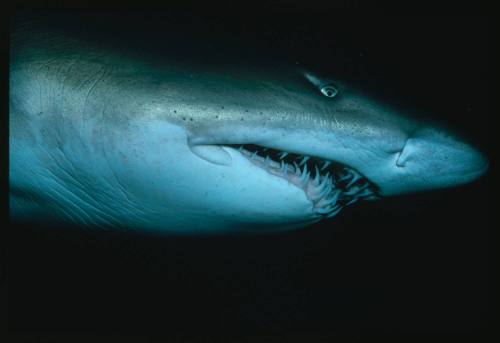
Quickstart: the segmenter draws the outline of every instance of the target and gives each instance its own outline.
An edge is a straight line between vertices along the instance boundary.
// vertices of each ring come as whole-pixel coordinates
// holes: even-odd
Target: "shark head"
[[[208,233],[241,230],[256,232],[292,229],[338,215],[341,209],[357,201],[455,186],[476,180],[488,169],[488,161],[479,151],[442,126],[412,116],[335,77],[295,68],[240,68],[181,62],[171,56],[152,57],[121,55],[112,49],[81,42],[60,33],[49,32],[38,39],[31,34],[17,37],[12,50],[10,73],[10,182],[17,195],[11,195],[11,213],[15,216],[35,217],[49,214],[90,226],[121,226],[170,232]],[[57,40],[43,40],[56,35]]]
[[[340,144],[351,152],[347,158],[330,151],[329,158],[350,166],[363,174],[369,181],[375,185],[380,195],[386,196],[417,192],[460,185],[475,180],[488,169],[488,162],[484,155],[451,130],[441,124],[427,120],[423,116],[413,115],[411,109],[395,109],[386,99],[384,103],[349,84],[329,78],[321,78],[306,71],[301,72],[329,102],[327,106],[333,120],[329,137],[339,140]],[[333,88],[333,93],[328,93],[330,88]]]
[[[175,104],[165,104],[161,107],[170,109],[168,121],[184,128],[189,154],[196,158],[196,176],[193,188],[214,196],[196,199],[205,206],[217,204],[225,214],[215,221],[218,226],[247,224],[287,228],[298,227],[337,215],[342,208],[357,201],[456,186],[475,180],[488,170],[488,161],[479,151],[442,126],[406,114],[370,96],[363,91],[341,80],[304,70],[272,71],[232,71],[228,69],[197,74],[186,71],[170,78],[169,84],[177,89]]]
[[[444,126],[408,115],[376,100],[353,86],[330,77],[321,77],[308,71],[298,70],[298,79],[289,80],[281,85],[268,83],[262,78],[261,89],[255,94],[245,95],[256,102],[253,109],[244,105],[236,111],[232,121],[223,125],[205,125],[190,128],[192,133],[190,144],[192,151],[214,163],[228,163],[220,147],[226,149],[240,145],[244,154],[252,153],[253,159],[257,162],[265,159],[276,168],[282,161],[286,163],[305,167],[310,177],[316,176],[316,166],[320,175],[332,165],[349,171],[370,184],[379,196],[388,196],[451,187],[471,182],[485,173],[489,163],[483,154]],[[248,143],[255,146],[244,149]],[[264,95],[260,102],[258,94]]]

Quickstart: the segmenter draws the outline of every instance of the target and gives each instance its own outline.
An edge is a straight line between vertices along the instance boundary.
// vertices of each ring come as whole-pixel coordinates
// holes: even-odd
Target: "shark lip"
[[[241,154],[253,163],[271,174],[284,179],[303,190],[313,206],[313,212],[320,217],[332,217],[339,213],[341,209],[361,199],[370,200],[379,198],[377,187],[359,172],[352,168],[340,163],[312,156],[301,155],[253,144],[231,144],[223,146],[239,150]]]

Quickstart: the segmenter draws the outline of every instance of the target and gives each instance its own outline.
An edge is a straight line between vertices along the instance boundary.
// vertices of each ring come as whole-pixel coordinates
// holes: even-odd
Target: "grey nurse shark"
[[[339,215],[342,208],[359,201],[454,186],[474,181],[488,169],[488,162],[481,153],[442,126],[420,120],[375,99],[332,75],[325,75],[301,68],[249,69],[179,61],[176,56],[124,53],[69,34],[63,30],[32,30],[29,25],[14,26],[11,34],[9,150],[10,212],[13,221],[71,223],[87,227],[115,227],[168,233],[263,232],[294,229]]]

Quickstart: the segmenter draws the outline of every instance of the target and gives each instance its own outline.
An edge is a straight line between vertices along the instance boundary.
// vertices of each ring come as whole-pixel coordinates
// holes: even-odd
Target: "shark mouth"
[[[361,199],[370,200],[379,198],[377,187],[365,177],[351,167],[332,161],[310,156],[306,156],[251,144],[242,145],[227,145],[236,149],[253,163],[273,175],[283,178],[303,190],[313,205],[313,211],[320,218],[330,218],[339,213],[341,209]]]

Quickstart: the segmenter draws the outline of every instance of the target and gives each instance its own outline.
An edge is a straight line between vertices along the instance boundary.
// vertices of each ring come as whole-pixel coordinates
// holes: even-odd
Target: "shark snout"
[[[488,170],[489,163],[484,154],[458,137],[436,128],[422,128],[413,133],[406,141],[402,149],[397,155],[395,160],[396,180],[393,185],[386,188],[384,193],[389,194],[405,193],[411,191],[418,191],[455,186],[476,180]]]

